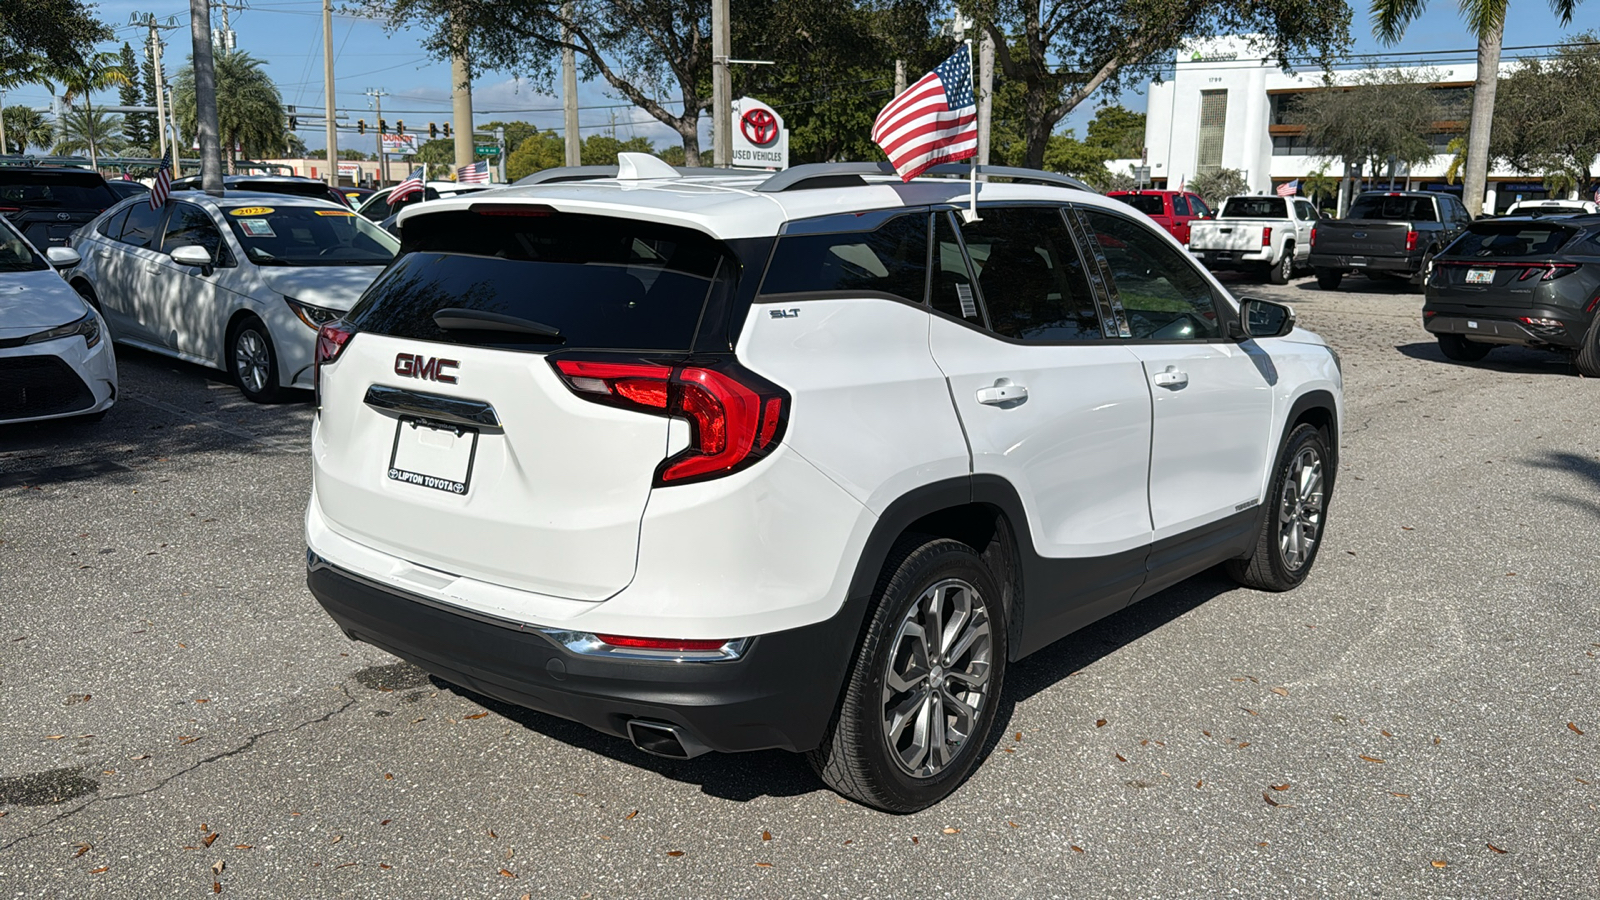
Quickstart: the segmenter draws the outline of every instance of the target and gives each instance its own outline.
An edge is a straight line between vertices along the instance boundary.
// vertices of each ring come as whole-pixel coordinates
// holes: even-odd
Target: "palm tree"
[[[1477,67],[1468,137],[1463,186],[1463,201],[1471,215],[1478,215],[1485,197],[1489,159],[1489,144],[1505,24],[1509,0],[1459,0],[1460,10],[1470,30],[1477,38]],[[1401,39],[1407,26],[1422,13],[1427,0],[1371,0],[1371,11],[1376,35],[1386,43],[1393,44]],[[1548,0],[1551,9],[1561,17],[1563,26],[1570,25],[1578,0]]]
[[[54,139],[54,131],[50,121],[44,114],[25,106],[14,105],[5,108],[0,116],[0,134],[4,135],[4,147],[0,147],[0,153],[25,153],[30,146],[49,147]]]
[[[91,109],[86,105],[82,107],[71,109],[62,116],[60,123],[60,137],[52,151],[59,155],[69,155],[86,151],[90,156],[93,165],[97,165],[98,153],[102,151],[119,152],[125,145],[122,132],[122,117]]]
[[[280,93],[257,59],[242,51],[220,51],[214,57],[219,139],[228,154],[230,172],[238,153],[257,158],[283,153],[285,145],[285,114]],[[197,109],[193,67],[192,63],[177,74],[174,91],[174,114],[185,141],[192,140],[197,131]]]
[[[81,65],[63,64],[49,66],[42,74],[43,78],[60,84],[63,90],[62,98],[69,108],[80,95],[84,101],[82,110],[87,120],[94,117],[89,96],[90,92],[129,84],[138,73],[126,70],[121,64],[120,53],[100,52],[84,56]],[[91,139],[85,148],[90,156],[91,166],[98,167],[98,143]],[[72,114],[64,115],[58,123],[62,130],[59,137],[62,144],[67,142],[66,124]],[[120,117],[116,117],[118,138],[120,141]]]

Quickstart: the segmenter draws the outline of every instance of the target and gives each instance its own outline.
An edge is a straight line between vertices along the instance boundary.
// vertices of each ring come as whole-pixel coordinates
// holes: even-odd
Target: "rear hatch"
[[[1542,286],[1577,272],[1581,265],[1561,260],[1560,251],[1581,229],[1557,219],[1522,220],[1504,219],[1475,222],[1435,260],[1427,290],[1429,303],[1482,308],[1521,309],[1539,305]]]
[[[1320,221],[1315,225],[1313,253],[1356,257],[1375,256],[1391,257],[1404,256],[1413,248],[1407,246],[1413,222],[1437,221],[1430,198],[1393,194],[1364,194],[1356,198],[1346,218],[1333,221]]]
[[[70,234],[120,200],[97,173],[85,170],[51,170],[16,168],[0,168],[0,215],[4,215],[41,251],[52,246],[67,246]]]
[[[369,289],[341,326],[352,333],[334,361],[323,365],[313,483],[322,514],[333,532],[429,568],[571,600],[603,600],[633,579],[640,522],[663,461],[692,443],[688,423],[665,415],[667,376],[693,346],[708,299],[722,296],[736,270],[722,244],[696,230],[610,217],[556,213],[546,207],[502,205],[489,212],[442,212],[408,218],[403,254]]]

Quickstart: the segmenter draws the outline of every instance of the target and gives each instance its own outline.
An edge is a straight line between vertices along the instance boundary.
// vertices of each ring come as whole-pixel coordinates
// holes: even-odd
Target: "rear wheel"
[[[1293,275],[1294,247],[1291,243],[1285,245],[1281,259],[1269,270],[1268,276],[1271,283],[1277,285],[1287,284]]]
[[[1472,341],[1461,335],[1455,334],[1438,334],[1437,338],[1442,353],[1449,360],[1461,362],[1476,362],[1485,358],[1493,347],[1489,345]]]
[[[1430,250],[1424,256],[1418,273],[1410,279],[1410,284],[1420,291],[1425,291],[1427,282],[1430,275],[1430,271],[1434,257],[1434,251]]]
[[[1579,373],[1585,377],[1600,378],[1600,315],[1596,315],[1588,330],[1574,361]]]
[[[1320,547],[1327,509],[1328,490],[1332,483],[1333,465],[1327,442],[1321,431],[1303,422],[1289,434],[1268,492],[1268,508],[1264,512],[1256,546],[1248,557],[1229,561],[1226,571],[1239,583],[1259,590],[1286,591],[1298,586],[1309,573]]]
[[[227,356],[230,373],[247,399],[260,403],[273,402],[281,396],[276,355],[265,324],[253,317],[236,324],[231,331],[227,345]]]
[[[835,791],[858,802],[891,812],[908,813],[927,808],[954,792],[976,766],[997,712],[1008,649],[1000,589],[986,565],[970,546],[951,540],[906,535],[895,547],[877,586],[875,608],[834,722],[820,747],[807,755],[817,774]]]
[[[1343,273],[1338,271],[1327,269],[1317,269],[1315,273],[1318,285],[1321,289],[1330,291],[1338,289],[1342,281]]]

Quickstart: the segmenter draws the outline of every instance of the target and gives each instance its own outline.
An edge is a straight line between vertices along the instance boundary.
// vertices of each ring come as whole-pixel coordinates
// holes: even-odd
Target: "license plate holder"
[[[1365,267],[1369,264],[1367,258],[1363,256],[1354,256],[1349,259],[1349,265],[1353,267]]]
[[[1216,261],[1231,261],[1233,257],[1232,251],[1220,251],[1215,254]]]
[[[476,429],[411,417],[399,417],[387,472],[388,479],[457,495],[465,495],[469,490],[479,433]]]
[[[1467,284],[1492,284],[1494,279],[1494,270],[1490,269],[1468,269],[1465,280]]]

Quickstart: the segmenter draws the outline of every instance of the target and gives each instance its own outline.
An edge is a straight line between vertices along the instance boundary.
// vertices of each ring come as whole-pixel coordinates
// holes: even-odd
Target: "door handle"
[[[1156,373],[1153,378],[1153,382],[1158,386],[1177,389],[1187,385],[1189,378],[1188,373],[1178,370],[1173,366],[1168,366],[1165,371]]]
[[[976,394],[978,403],[986,405],[1004,405],[1010,403],[1024,401],[1028,396],[1028,391],[1025,386],[1012,383],[1006,379],[1001,379],[995,385],[979,388]]]
[[[161,268],[159,265],[146,263],[145,271],[150,274],[157,274],[161,272]]]

